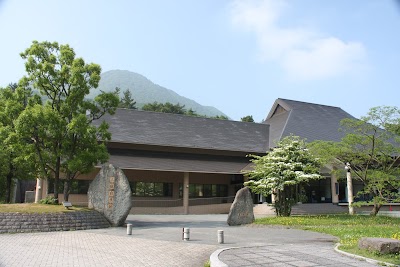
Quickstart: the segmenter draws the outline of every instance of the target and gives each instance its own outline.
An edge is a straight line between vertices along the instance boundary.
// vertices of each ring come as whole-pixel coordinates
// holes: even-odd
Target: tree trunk
[[[284,190],[278,190],[276,195],[277,197],[275,203],[275,209],[277,216],[286,216],[284,217],[290,216],[291,212],[291,208],[293,200],[292,199],[293,191],[291,187],[285,187]]]
[[[70,190],[71,180],[67,178],[66,178],[64,182],[64,192],[63,190],[64,196],[64,201],[68,202]]]
[[[282,201],[284,197],[283,194],[285,193],[281,192],[283,191],[277,190],[276,194],[275,205],[275,209],[277,216],[283,216],[282,211],[283,213],[283,201]]]
[[[6,182],[5,199],[5,203],[11,203],[11,192],[12,182],[13,174],[11,170],[10,170],[6,177]]]
[[[379,211],[382,206],[382,205],[378,203],[374,203],[374,205],[372,211],[370,213],[371,216],[375,216],[377,215]]]
[[[11,203],[11,194],[12,180],[14,176],[14,174],[13,170],[14,170],[12,162],[12,152],[9,157],[9,170],[6,177],[6,182],[5,199],[5,203]]]
[[[59,185],[60,169],[60,164],[61,160],[60,157],[57,157],[56,168],[55,167],[54,184],[54,197],[56,201],[56,203],[59,203],[58,198],[59,193],[58,190]]]

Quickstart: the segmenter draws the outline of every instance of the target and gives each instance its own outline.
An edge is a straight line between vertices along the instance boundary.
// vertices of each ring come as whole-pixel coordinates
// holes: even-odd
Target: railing
[[[174,207],[183,206],[183,199],[135,199],[134,197],[133,202],[133,207]],[[189,201],[189,206],[206,205],[232,203],[235,197],[233,196],[229,196],[231,197],[224,197],[202,198],[190,198]]]

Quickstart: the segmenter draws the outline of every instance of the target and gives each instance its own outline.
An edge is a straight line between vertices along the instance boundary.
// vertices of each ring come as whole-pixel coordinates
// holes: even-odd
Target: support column
[[[271,195],[271,204],[275,204],[275,193],[274,195],[275,191],[274,191]]]
[[[43,191],[42,184],[42,179],[38,178],[37,179],[36,187],[35,198],[35,203],[38,203],[42,198],[42,189]]]
[[[338,189],[339,191],[338,181],[336,175],[332,173],[331,176],[331,189],[332,203],[335,204],[339,203],[339,195]]]
[[[184,214],[189,214],[189,173],[187,172],[184,173],[183,186],[183,200]]]
[[[347,162],[345,168],[345,169],[347,173],[347,192],[348,197],[349,213],[350,215],[354,215],[354,207],[352,206],[353,202],[353,190],[351,172],[351,168],[350,163]]]

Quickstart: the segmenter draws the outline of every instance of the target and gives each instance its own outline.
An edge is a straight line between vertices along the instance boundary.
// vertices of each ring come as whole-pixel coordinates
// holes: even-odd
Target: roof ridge
[[[335,106],[323,104],[320,104],[316,103],[301,101],[289,99],[279,98],[277,99],[284,101],[288,101],[304,104],[311,105],[324,106],[334,108],[343,109],[337,106]]]

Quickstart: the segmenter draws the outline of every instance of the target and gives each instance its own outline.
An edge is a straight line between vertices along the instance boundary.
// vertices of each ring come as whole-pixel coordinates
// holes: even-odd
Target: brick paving
[[[377,267],[375,264],[341,255],[333,250],[332,246],[324,246],[320,244],[280,244],[278,245],[272,245],[256,247],[237,248],[224,250],[219,255],[219,260],[223,263],[230,267],[235,267],[278,266],[293,266],[304,267],[313,266],[340,267],[348,266]]]
[[[229,227],[226,223],[227,215],[128,215],[127,223],[133,224],[133,230],[132,235],[127,235],[124,227],[88,230],[57,232],[0,234],[0,267],[39,266],[167,266],[202,266],[217,251],[222,250],[216,257],[217,261],[212,261],[212,266],[347,266],[377,266],[370,263],[345,256],[334,251],[335,238],[331,236],[313,232],[275,227],[242,226],[236,227]],[[190,241],[182,241],[182,227],[190,227]],[[217,244],[217,230],[224,230],[225,244]]]
[[[136,238],[132,236],[118,236],[101,233],[97,233],[85,231],[73,231],[69,232],[51,232],[45,233],[7,234],[0,235],[0,266],[8,267],[31,266],[186,266],[203,266],[209,256],[216,248],[214,245],[202,245],[185,242],[173,242]]]

